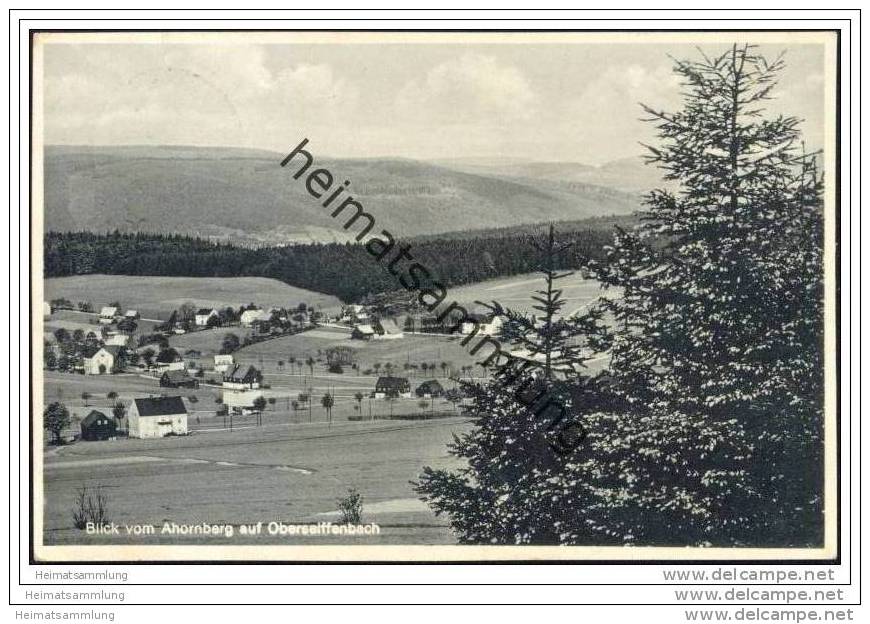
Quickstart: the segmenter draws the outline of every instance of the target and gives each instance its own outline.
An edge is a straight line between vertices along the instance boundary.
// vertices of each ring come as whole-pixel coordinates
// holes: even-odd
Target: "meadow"
[[[228,543],[284,544],[291,543],[323,544],[336,542],[378,544],[447,544],[456,542],[444,518],[439,518],[415,496],[410,482],[418,476],[424,466],[443,467],[456,465],[446,453],[446,444],[469,425],[464,417],[438,420],[412,423],[385,421],[334,424],[268,425],[261,428],[218,432],[156,440],[124,440],[73,444],[47,456],[44,468],[44,539],[46,544],[168,543],[221,545]],[[89,536],[73,527],[71,513],[78,487],[102,485],[107,496],[110,520],[122,524],[201,523],[254,524],[258,522],[312,523],[338,520],[338,501],[353,486],[363,495],[363,522],[376,522],[382,527],[380,536],[329,538],[295,537],[211,538]]]
[[[73,302],[90,301],[96,310],[110,302],[119,301],[124,309],[137,309],[142,317],[164,320],[184,303],[192,303],[198,307],[238,307],[252,303],[265,307],[296,307],[300,302],[329,313],[336,311],[342,306],[337,297],[290,286],[275,279],[252,277],[215,278],[189,277],[131,276],[93,274],[58,278],[44,279],[45,299],[66,298]]]

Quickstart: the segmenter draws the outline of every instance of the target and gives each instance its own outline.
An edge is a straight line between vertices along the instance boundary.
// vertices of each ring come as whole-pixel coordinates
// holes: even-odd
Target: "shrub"
[[[107,498],[103,490],[102,484],[90,489],[86,486],[81,486],[78,491],[72,514],[75,527],[83,531],[89,522],[98,525],[108,524],[109,520],[107,505]]]
[[[339,509],[341,515],[340,522],[343,524],[360,524],[361,522],[363,507],[363,500],[362,496],[355,488],[351,487],[348,491],[347,495],[338,501]]]

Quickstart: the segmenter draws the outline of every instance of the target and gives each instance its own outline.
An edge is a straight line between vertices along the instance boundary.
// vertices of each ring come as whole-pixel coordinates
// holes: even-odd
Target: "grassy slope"
[[[199,306],[210,307],[242,306],[252,302],[262,306],[294,306],[301,302],[327,310],[337,309],[341,305],[338,298],[290,286],[276,280],[265,278],[198,278],[98,275],[84,275],[71,277],[45,279],[45,295],[47,300],[63,296],[72,301],[90,301],[96,308],[118,299],[123,307],[138,309],[143,317],[165,319],[175,309],[187,301]]]

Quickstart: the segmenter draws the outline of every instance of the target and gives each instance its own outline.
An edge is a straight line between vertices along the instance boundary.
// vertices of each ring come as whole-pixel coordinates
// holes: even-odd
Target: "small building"
[[[96,410],[92,410],[80,423],[81,431],[81,439],[90,441],[99,440],[107,440],[115,438],[117,433],[117,425],[114,418]]]
[[[140,315],[138,311],[133,309],[130,309],[125,311],[124,316],[125,319],[136,320],[140,319]]]
[[[157,356],[156,361],[156,366],[157,370],[163,372],[163,371],[184,370],[185,366],[182,357],[172,348],[161,351]]]
[[[375,330],[371,325],[365,324],[359,324],[354,326],[351,336],[352,339],[363,340],[372,340],[375,336]]]
[[[254,406],[257,399],[265,397],[263,390],[257,389],[234,389],[224,386],[222,393],[222,399],[223,403],[227,408],[236,412],[248,412],[256,410]]]
[[[189,375],[186,370],[166,370],[161,376],[159,382],[161,387],[180,388],[178,387],[197,388],[199,384],[197,380]]]
[[[477,335],[497,336],[500,333],[503,322],[501,317],[491,314],[472,313],[468,315],[468,321],[462,323],[461,332],[464,336],[475,333],[475,323],[477,326]]]
[[[135,438],[158,438],[170,435],[185,435],[188,431],[187,424],[188,414],[180,395],[171,397],[145,398],[133,399],[127,413],[129,432],[129,436]]]
[[[259,389],[263,379],[262,373],[253,366],[249,366],[245,370],[242,365],[234,365],[233,369],[224,374],[223,381],[223,388],[228,389],[242,390],[249,389]]]
[[[377,320],[373,325],[375,340],[382,340],[399,339],[403,338],[403,331],[398,326],[394,320],[390,319],[383,319],[381,320]]]
[[[202,355],[201,351],[200,351],[196,349],[187,349],[189,350],[185,351],[184,356],[190,358],[200,358]]]
[[[124,317],[118,322],[116,326],[118,331],[129,335],[133,334],[136,330],[138,326],[136,322],[133,318],[128,317]]]
[[[425,398],[436,398],[442,396],[444,393],[444,389],[438,380],[428,380],[419,385],[415,392],[418,397]]]
[[[84,374],[89,375],[110,374],[115,372],[118,366],[118,359],[121,347],[113,345],[106,345],[101,347],[94,347],[83,359]]]
[[[269,321],[269,315],[263,309],[250,309],[243,312],[240,316],[240,325],[247,327],[251,327],[255,321],[262,320]]]
[[[382,376],[377,380],[374,392],[372,394],[372,398],[402,397],[407,398],[411,397],[411,390],[409,380],[403,377],[396,377]]]
[[[121,333],[116,332],[111,334],[106,338],[105,345],[108,346],[127,347],[129,343],[130,339],[128,335]]]
[[[102,324],[110,324],[114,322],[116,317],[118,314],[118,308],[114,306],[105,306],[101,308],[99,316],[99,322]]]
[[[203,327],[207,326],[211,318],[218,318],[218,313],[215,309],[201,308],[195,314],[194,320],[196,326]]]
[[[43,306],[43,313],[44,317],[49,317],[52,313],[52,309],[50,303],[46,301],[44,301]]]
[[[232,354],[219,354],[214,356],[214,370],[217,372],[226,373],[234,364],[234,358]]]

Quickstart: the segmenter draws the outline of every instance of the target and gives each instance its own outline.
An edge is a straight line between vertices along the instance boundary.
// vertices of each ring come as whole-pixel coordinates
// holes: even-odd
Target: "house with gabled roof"
[[[180,388],[178,387],[196,388],[199,386],[198,382],[195,378],[190,376],[186,370],[166,370],[161,376],[159,381],[160,387]]]
[[[118,308],[115,306],[105,306],[101,308],[99,316],[99,322],[102,324],[110,324],[114,322],[116,317],[118,314]]]
[[[405,398],[411,397],[411,390],[409,380],[403,377],[382,376],[377,380],[374,392],[372,394],[372,398],[402,397]]]
[[[80,422],[81,436],[81,440],[107,440],[115,438],[117,433],[117,424],[113,416],[109,416],[100,411],[93,410]]]
[[[417,388],[415,392],[418,397],[425,398],[434,398],[442,396],[444,393],[444,388],[438,380],[430,380],[422,382]]]
[[[217,311],[212,308],[201,308],[196,311],[194,319],[196,326],[203,327],[207,326],[210,320],[219,316]]]
[[[158,438],[170,435],[186,435],[188,431],[188,413],[181,396],[165,397],[138,398],[133,400],[127,412],[129,436],[135,438]]]
[[[398,326],[394,320],[390,319],[379,319],[373,324],[374,334],[373,338],[376,340],[382,340],[399,339],[403,338],[403,332]]]
[[[224,374],[222,386],[226,389],[234,389],[239,390],[260,388],[263,378],[262,374],[255,366],[249,366],[246,368],[238,364]]]
[[[89,375],[109,374],[113,373],[117,370],[119,363],[119,358],[121,347],[116,345],[105,345],[103,346],[96,346],[86,349],[83,360],[84,374]]]
[[[359,324],[354,326],[351,336],[352,339],[363,340],[372,340],[375,336],[375,330],[370,324]]]

